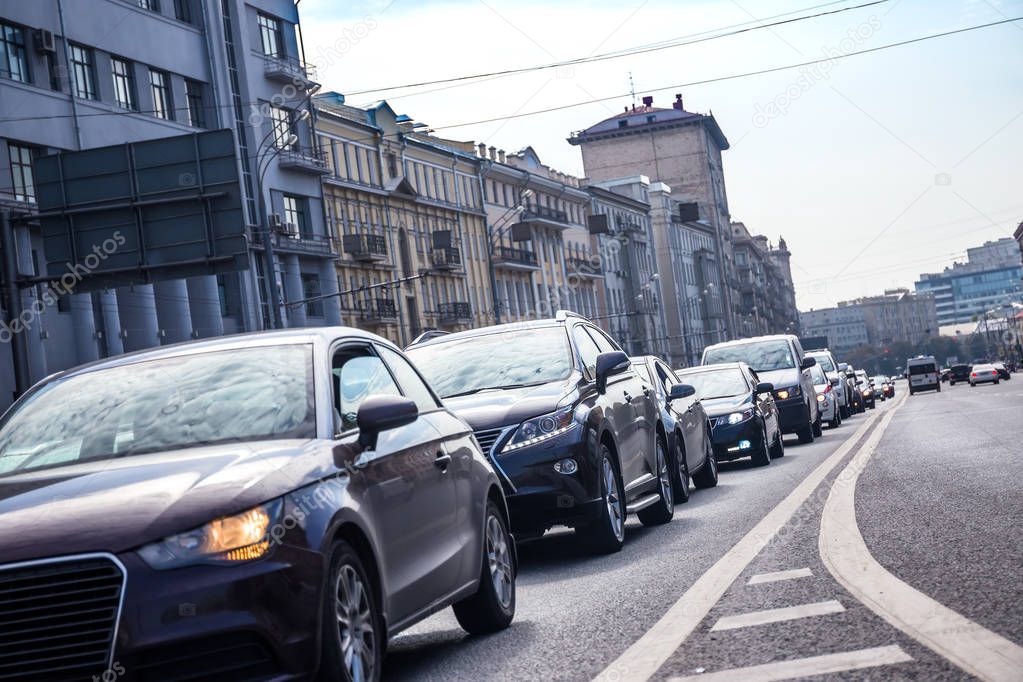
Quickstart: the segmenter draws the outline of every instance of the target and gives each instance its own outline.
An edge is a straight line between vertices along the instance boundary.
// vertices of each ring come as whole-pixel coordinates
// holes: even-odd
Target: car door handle
[[[631,395],[628,392],[624,393],[624,398],[627,403],[631,403],[633,399]]]
[[[433,464],[444,473],[446,471],[451,462],[451,456],[444,452],[438,452]]]

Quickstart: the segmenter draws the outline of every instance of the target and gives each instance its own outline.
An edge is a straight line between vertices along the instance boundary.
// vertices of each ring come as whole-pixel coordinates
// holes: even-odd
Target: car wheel
[[[759,445],[751,456],[752,463],[756,466],[765,466],[771,463],[771,459],[770,446],[767,437],[766,426],[762,423],[761,428],[762,433]]]
[[[675,501],[680,504],[688,502],[690,494],[689,488],[690,482],[690,476],[686,458],[686,454],[682,445],[682,436],[676,433],[676,439],[679,445],[676,449],[674,473],[673,480]]]
[[[814,426],[809,417],[809,408],[807,411],[807,424],[796,431],[801,444],[806,444],[814,442]]]
[[[657,503],[638,512],[638,517],[643,525],[649,526],[667,523],[671,520],[674,514],[674,501],[672,475],[672,468],[669,464],[663,439],[659,435],[655,447],[655,465],[658,484],[658,494],[659,498]]]
[[[838,428],[841,424],[841,418],[840,411],[836,410],[833,418],[829,422],[829,428],[833,429]]]
[[[597,472],[600,480],[602,504],[600,506],[599,518],[581,530],[587,541],[596,553],[612,553],[620,551],[624,543],[624,528],[626,517],[625,504],[617,468],[610,450],[605,444],[601,444],[600,449],[601,454]]]
[[[692,477],[695,487],[699,489],[713,488],[718,484],[719,474],[718,463],[713,448],[712,442],[709,435],[706,441],[706,452],[705,463],[697,473]]]
[[[776,433],[776,437],[770,453],[772,459],[778,459],[784,457],[785,449],[783,437],[781,432],[779,429]]]
[[[823,434],[823,430],[822,417],[819,411],[817,417],[813,425],[813,435],[816,437],[821,437]]]
[[[462,628],[471,634],[487,634],[507,628],[514,618],[516,601],[515,579],[516,575],[511,546],[512,541],[503,518],[496,504],[488,500],[483,547],[482,566],[479,587],[475,594],[453,605],[454,614]]]
[[[350,682],[373,681],[379,679],[381,666],[384,633],[375,594],[362,561],[357,552],[346,541],[340,540],[333,545],[330,561],[330,576],[324,602],[322,647],[323,653],[319,678],[324,681],[341,679]]]

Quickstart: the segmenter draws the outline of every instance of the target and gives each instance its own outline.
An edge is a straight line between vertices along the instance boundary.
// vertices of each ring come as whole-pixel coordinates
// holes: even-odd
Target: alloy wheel
[[[624,516],[621,499],[618,487],[617,477],[609,457],[605,456],[603,460],[603,472],[605,495],[605,500],[608,512],[608,517],[613,534],[620,540],[624,538]]]
[[[513,594],[513,571],[508,536],[498,517],[492,514],[488,518],[486,529],[486,536],[487,554],[490,573],[496,595],[504,609],[510,606]]]
[[[356,682],[374,679],[375,653],[375,634],[368,590],[354,567],[346,563],[339,571],[335,589],[337,618],[340,635],[342,660],[350,679]]]
[[[659,440],[655,449],[656,455],[661,497],[664,502],[669,508],[674,506],[674,499],[670,472],[663,448]]]

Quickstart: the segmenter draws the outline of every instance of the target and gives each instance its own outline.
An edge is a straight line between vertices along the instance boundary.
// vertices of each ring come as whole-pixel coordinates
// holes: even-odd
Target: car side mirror
[[[800,365],[801,369],[805,370],[816,365],[817,363],[815,358],[811,357],[804,357]]]
[[[415,402],[404,397],[391,395],[376,395],[368,397],[361,405],[357,413],[357,424],[359,431],[359,443],[366,449],[375,449],[378,437],[381,432],[393,429],[413,423],[418,417],[418,408]]]
[[[757,394],[773,393],[774,389],[774,385],[769,382],[761,382],[756,385],[756,390]]]
[[[623,372],[629,369],[631,365],[631,361],[627,354],[621,351],[611,351],[598,354],[595,364],[596,386],[599,393],[604,393],[607,385],[607,381],[609,377]]]
[[[668,400],[670,401],[687,398],[695,395],[696,391],[692,385],[682,383],[678,383],[672,385],[668,395]]]

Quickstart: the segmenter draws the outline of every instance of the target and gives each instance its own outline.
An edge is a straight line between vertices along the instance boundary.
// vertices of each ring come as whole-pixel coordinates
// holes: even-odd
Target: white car
[[[987,364],[976,365],[972,368],[969,381],[971,386],[975,386],[981,383],[991,383],[998,384],[1000,380],[1000,374],[995,366]]]
[[[839,407],[839,396],[845,393],[842,386],[833,381],[833,377],[828,375],[819,363],[810,368],[810,373],[816,393],[816,397],[822,420],[828,423],[829,428],[837,428],[842,422],[841,413]],[[834,379],[838,379],[835,374]]]
[[[826,348],[807,352],[807,357],[813,357],[831,380],[835,391],[840,417],[844,419],[851,415],[848,405],[850,401],[852,389],[841,368],[830,351]],[[837,377],[838,385],[834,385]]]

